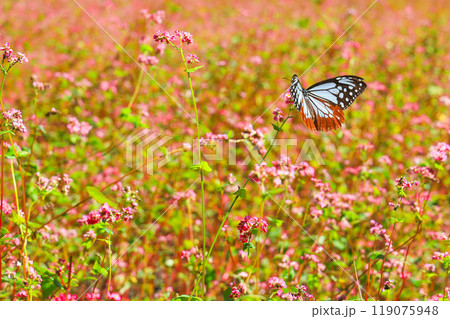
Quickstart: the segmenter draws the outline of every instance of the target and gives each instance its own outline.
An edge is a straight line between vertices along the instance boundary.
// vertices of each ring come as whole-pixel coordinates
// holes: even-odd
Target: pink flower
[[[151,19],[157,24],[161,24],[163,20],[165,17],[165,12],[161,10],[159,10],[152,14],[151,15]]]
[[[27,296],[27,292],[23,289],[22,289],[14,296],[17,298],[26,298]]]
[[[92,128],[92,127],[89,123],[85,122],[79,122],[77,118],[73,116],[68,116],[68,121],[67,128],[70,133],[79,135],[80,137],[85,138]]]
[[[368,87],[371,89],[378,91],[387,91],[386,85],[380,82],[376,81],[375,82],[371,82],[367,83]]]
[[[107,299],[109,299],[115,301],[120,301],[122,300],[122,296],[118,293],[116,292],[110,293],[112,292],[108,292],[107,295]]]
[[[198,57],[197,56],[193,54],[189,54],[186,59],[188,64],[192,64],[196,62],[200,62]]]
[[[450,256],[450,253],[448,252],[440,253],[442,252],[434,252],[432,258],[434,260],[443,260],[445,257]]]
[[[259,56],[253,56],[251,57],[250,57],[249,61],[253,64],[257,65],[261,65],[263,62],[262,58]]]
[[[166,48],[166,44],[164,43],[158,43],[155,50],[157,54],[162,55],[163,55]]]
[[[164,43],[171,44],[169,43],[175,40],[175,36],[170,35],[170,33],[166,31],[157,31],[153,36],[154,41]]]
[[[431,147],[430,150],[430,155],[435,161],[439,162],[443,162],[447,160],[448,156],[450,153],[450,145],[449,145],[445,143],[441,142],[436,145]]]
[[[11,206],[8,202],[7,200],[3,200],[1,204],[2,205],[1,208],[2,206],[2,211],[5,215],[9,215],[13,212],[13,208]]]
[[[175,33],[175,35],[179,37],[180,41],[189,45],[193,43],[193,37],[189,32],[179,31],[181,30],[176,30]]]
[[[22,118],[22,112],[16,109],[11,109],[4,112],[2,112],[3,117],[7,122],[8,125],[15,131],[21,132],[22,133],[26,133],[27,131]]]
[[[151,65],[151,66],[155,65],[159,63],[159,59],[157,57],[153,56],[149,56],[142,54],[141,53],[138,57],[138,62],[142,63],[146,65]]]
[[[245,283],[242,282],[237,285],[234,282],[230,285],[232,286],[231,293],[229,296],[229,298],[238,298],[242,295],[246,294],[247,292],[247,288],[245,284]]]
[[[23,53],[17,52],[17,55],[15,55],[13,50],[10,47],[10,43],[7,42],[3,47],[0,47],[0,51],[3,51],[3,60],[7,59],[7,61],[10,65],[10,67],[16,64],[17,63],[21,63],[21,64],[29,62],[29,61]]]
[[[273,120],[274,119],[276,121],[283,121],[283,116],[282,111],[278,108],[277,108],[272,112],[274,116]]]
[[[240,233],[239,238],[242,243],[246,243],[250,242],[253,237],[253,230],[255,230],[259,229],[264,232],[267,232],[268,225],[266,220],[262,219],[262,218],[246,216],[243,220],[240,221],[237,228],[239,232]]]
[[[89,301],[93,301],[100,300],[101,295],[100,294],[98,291],[98,289],[95,289],[95,292],[91,293],[86,293],[85,295],[85,299]]]
[[[428,179],[432,181],[437,182],[438,180],[436,177],[436,172],[432,169],[430,167],[424,166],[414,166],[407,169],[408,173],[413,174],[415,174],[420,176],[423,178]]]
[[[54,301],[77,301],[78,298],[77,295],[73,294],[75,295],[69,294],[61,293],[56,297],[55,296]]]

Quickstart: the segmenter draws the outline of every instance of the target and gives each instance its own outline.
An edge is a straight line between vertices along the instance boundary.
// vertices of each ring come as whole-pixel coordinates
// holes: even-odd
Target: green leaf
[[[14,135],[13,131],[12,130],[8,130],[6,131],[0,131],[0,135],[2,135],[8,133],[12,133]]]
[[[284,191],[286,190],[282,188],[278,188],[280,189],[275,189],[267,191],[264,193],[262,195],[263,198],[272,197],[270,196],[275,195],[283,192]]]
[[[254,249],[255,247],[252,243],[248,242],[246,243],[244,243],[243,248],[244,251],[251,249]]]
[[[212,171],[212,170],[208,164],[207,162],[203,161],[199,164],[194,165],[190,168],[195,171],[200,169],[205,172],[208,173]]]
[[[273,127],[276,131],[282,131],[282,128],[277,125],[278,124],[271,123]]]
[[[446,256],[443,261],[444,267],[444,268],[448,269],[450,266],[450,257],[448,256]]]
[[[12,220],[15,224],[20,225],[25,223],[25,219],[16,212],[14,210],[12,213]]]
[[[8,232],[9,234],[9,231],[4,227],[2,227],[0,231],[0,238],[4,237]]]
[[[196,67],[185,70],[187,73],[192,73],[199,69],[203,67],[204,66],[200,66]]]
[[[93,269],[92,273],[94,274],[103,275],[107,273],[107,269],[104,268],[100,266],[100,264],[96,261],[93,267]]]
[[[223,297],[224,301],[231,301],[235,299],[231,297],[230,297],[232,290],[231,286],[230,288],[229,286],[223,293]]]
[[[233,194],[240,197],[244,199],[246,199],[246,190],[245,188],[241,188],[239,189]]]
[[[173,301],[202,301],[202,299],[198,297],[194,296],[190,297],[190,295],[181,295],[177,297],[176,297],[170,300]]]
[[[401,223],[405,220],[398,219],[394,217],[390,217],[389,220],[391,224],[397,223]]]
[[[89,186],[86,189],[89,195],[96,201],[100,204],[108,203],[110,206],[116,209],[118,208],[118,205],[114,202],[110,200],[103,195],[100,190],[95,187]]]
[[[384,258],[384,253],[380,252],[375,252],[371,254],[369,258],[372,260],[380,259],[383,260]]]

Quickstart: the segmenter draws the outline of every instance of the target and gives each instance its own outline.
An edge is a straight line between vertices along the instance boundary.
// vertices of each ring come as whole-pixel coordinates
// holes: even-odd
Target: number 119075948
[[[434,316],[438,315],[438,306],[425,306],[427,307],[419,306],[393,306],[373,305],[372,308],[372,315],[377,316],[386,316],[384,315],[390,316],[395,315],[408,316],[420,316],[425,315]]]

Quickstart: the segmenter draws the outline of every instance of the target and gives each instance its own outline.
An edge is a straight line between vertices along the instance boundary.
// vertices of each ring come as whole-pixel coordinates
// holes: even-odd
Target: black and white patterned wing
[[[308,95],[317,98],[327,100],[336,105],[343,110],[347,109],[354,101],[356,97],[363,93],[367,86],[361,77],[347,75],[343,75],[316,83],[307,89]]]

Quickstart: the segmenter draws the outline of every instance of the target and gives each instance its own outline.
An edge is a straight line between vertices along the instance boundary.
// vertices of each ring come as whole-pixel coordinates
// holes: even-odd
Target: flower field
[[[339,1],[335,0],[297,1],[148,1],[138,0],[16,1],[8,0],[0,2],[0,75],[1,133],[0,300],[298,300],[420,300],[441,301],[450,299],[450,220],[450,138],[449,3],[445,1]],[[344,113],[345,125],[327,133],[308,130],[293,103],[289,88],[292,75],[296,73],[305,89],[318,81],[350,74],[364,78],[367,88]]]

